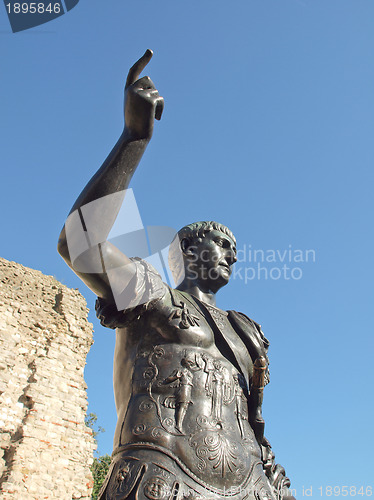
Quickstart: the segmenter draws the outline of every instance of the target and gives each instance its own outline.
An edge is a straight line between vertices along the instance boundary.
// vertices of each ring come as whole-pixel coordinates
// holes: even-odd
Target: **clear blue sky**
[[[374,39],[374,2],[370,0],[300,0],[170,1],[83,0],[67,14],[43,26],[13,35],[4,10],[0,9],[1,71],[1,256],[52,275],[70,287],[78,287],[87,300],[96,336],[85,371],[90,407],[106,431],[99,439],[99,452],[110,453],[116,417],[112,393],[112,362],[115,333],[100,327],[93,313],[94,297],[64,263],[55,250],[59,231],[75,198],[112,148],[122,130],[123,87],[128,68],[149,46],[155,53],[147,71],[166,100],[164,113],[132,184],[144,225],[167,225],[176,229],[194,220],[214,219],[231,227],[246,258],[239,265],[243,272],[217,297],[220,308],[241,310],[260,323],[270,341],[271,381],[265,392],[266,433],[280,463],[284,464],[299,498],[303,498],[303,488],[313,488],[313,498],[321,498],[320,486],[373,486],[373,279]],[[259,262],[248,250],[280,250],[275,262]],[[274,278],[285,263],[299,279]],[[308,262],[295,262],[296,256],[305,260],[307,249],[315,252]]]

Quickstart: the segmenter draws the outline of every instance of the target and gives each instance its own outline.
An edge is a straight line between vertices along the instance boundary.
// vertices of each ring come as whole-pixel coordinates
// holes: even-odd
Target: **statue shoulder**
[[[250,332],[255,332],[256,336],[258,336],[262,341],[265,347],[268,348],[270,344],[269,340],[265,336],[261,328],[261,325],[243,313],[237,311],[231,310],[227,311],[230,321],[235,324],[242,329],[252,331]]]
[[[259,324],[244,314],[236,311],[230,310],[232,311],[228,311],[228,318],[233,328],[245,344],[250,354],[253,362],[259,357],[264,356],[268,363],[268,358],[267,354],[270,343],[263,333]]]
[[[122,293],[117,296],[115,300],[107,300],[99,297],[96,302],[96,314],[102,325],[111,329],[127,327],[136,319],[155,306],[167,293],[168,288],[166,284],[162,282],[162,278],[152,265],[142,259],[136,257],[130,259],[135,265],[135,273],[133,278],[125,287]]]

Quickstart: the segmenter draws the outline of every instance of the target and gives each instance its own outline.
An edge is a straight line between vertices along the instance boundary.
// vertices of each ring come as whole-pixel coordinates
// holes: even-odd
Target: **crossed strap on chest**
[[[198,323],[198,316],[196,316],[196,312],[202,315],[211,328],[215,335],[217,347],[223,349],[223,354],[241,372],[245,379],[249,388],[253,373],[253,362],[262,355],[268,361],[267,352],[269,343],[262,333],[259,325],[243,314],[235,311],[223,311],[183,292],[169,288],[172,304],[177,308],[183,309],[185,313],[186,323],[190,317],[189,325],[184,327],[193,326]],[[234,331],[238,337],[233,335]],[[186,301],[188,304],[188,308],[186,306]],[[191,308],[193,312],[188,309]]]

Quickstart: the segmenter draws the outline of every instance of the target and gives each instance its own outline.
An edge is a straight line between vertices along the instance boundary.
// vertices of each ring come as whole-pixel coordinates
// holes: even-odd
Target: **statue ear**
[[[182,249],[183,254],[187,256],[191,256],[195,253],[193,248],[194,248],[190,241],[187,238],[183,238],[180,243],[181,251]]]

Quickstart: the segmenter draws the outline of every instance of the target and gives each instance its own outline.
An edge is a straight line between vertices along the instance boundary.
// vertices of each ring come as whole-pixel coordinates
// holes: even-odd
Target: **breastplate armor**
[[[148,340],[139,344],[136,354],[132,376],[132,389],[125,416],[122,420],[117,451],[146,449],[161,452],[173,459],[190,478],[213,492],[219,493],[228,488],[238,488],[248,483],[253,467],[261,461],[260,450],[248,419],[248,375],[252,362],[244,344],[229,324],[226,313],[217,309],[206,312],[183,300],[183,296],[174,291],[171,300],[160,305],[158,311],[153,311],[153,328],[142,337]],[[246,351],[247,368],[243,367],[243,358],[237,362],[234,355],[217,348],[217,338],[214,332],[215,327],[228,335],[227,345],[235,343],[240,352]],[[157,314],[161,323],[160,330],[165,334],[168,330],[168,338],[161,338],[157,331]],[[168,320],[169,330],[165,327],[165,316]]]

